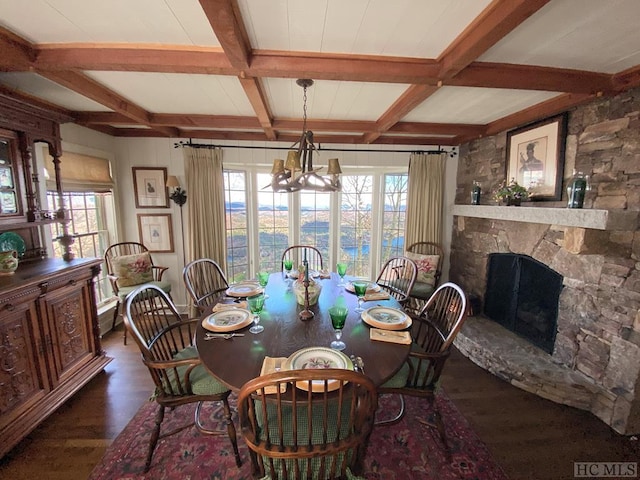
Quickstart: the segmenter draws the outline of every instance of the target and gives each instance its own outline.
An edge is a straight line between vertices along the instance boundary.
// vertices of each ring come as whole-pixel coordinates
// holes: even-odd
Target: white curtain
[[[410,158],[405,240],[405,247],[417,241],[428,241],[442,244],[443,204],[443,199],[445,176],[445,165],[447,152],[430,154],[412,154]]]
[[[187,225],[188,237],[187,262],[201,258],[209,258],[217,262],[226,273],[226,237],[222,149],[183,147],[185,168],[186,190],[188,194],[188,210]]]

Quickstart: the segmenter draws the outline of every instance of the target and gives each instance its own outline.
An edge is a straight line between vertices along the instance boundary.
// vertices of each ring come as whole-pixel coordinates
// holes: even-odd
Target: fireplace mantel
[[[470,217],[522,222],[545,224],[603,230],[619,230],[632,231],[638,229],[638,211],[624,210],[576,209],[563,208],[490,206],[478,205],[453,205],[452,214],[456,216]]]

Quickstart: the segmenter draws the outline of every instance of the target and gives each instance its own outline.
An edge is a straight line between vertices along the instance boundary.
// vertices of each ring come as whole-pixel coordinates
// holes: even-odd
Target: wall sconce
[[[170,195],[170,199],[174,201],[178,206],[182,207],[186,202],[187,196],[186,191],[181,188],[178,180],[176,176],[172,175],[168,177],[166,186],[174,189]]]

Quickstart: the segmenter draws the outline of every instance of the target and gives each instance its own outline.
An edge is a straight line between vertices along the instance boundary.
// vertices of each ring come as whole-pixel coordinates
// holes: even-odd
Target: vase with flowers
[[[508,206],[519,206],[523,200],[528,199],[528,190],[524,187],[518,184],[516,180],[513,177],[509,182],[503,181],[499,187],[494,192],[494,198],[498,203],[505,204]]]

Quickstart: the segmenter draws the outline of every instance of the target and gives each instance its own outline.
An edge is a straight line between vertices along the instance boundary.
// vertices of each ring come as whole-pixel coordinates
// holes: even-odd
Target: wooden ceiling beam
[[[484,125],[464,124],[420,123],[422,122],[398,122],[386,131],[390,133],[404,133],[418,135],[427,135],[427,134],[444,136],[449,135],[453,136],[464,135],[471,135],[484,133],[486,127]]]
[[[37,49],[31,43],[0,26],[0,52],[3,52],[0,56],[0,71],[26,71],[30,69],[37,56]]]
[[[238,4],[233,0],[200,0],[200,4],[215,34],[230,62],[234,67],[240,70],[245,70],[249,68],[251,54],[251,50],[247,34],[239,12]]]
[[[474,87],[514,89],[575,93],[586,93],[609,92],[613,90],[612,76],[608,74],[568,69],[523,65],[482,62],[473,62],[456,76],[444,82],[445,85]]]
[[[56,72],[48,71],[38,73],[53,81],[101,104],[113,110],[138,123],[149,126],[169,137],[178,136],[179,132],[178,129],[169,127],[155,127],[150,124],[150,116],[147,111],[127,100],[123,97],[105,87],[89,77],[79,72],[67,71],[62,71]]]
[[[260,124],[269,140],[276,140],[276,135],[272,125],[272,115],[270,111],[262,89],[259,80],[255,78],[239,78],[240,82],[252,106]]]
[[[439,75],[441,79],[449,79],[455,76],[497,43],[527,19],[547,4],[551,0],[494,0],[445,50],[437,60],[442,64],[442,69]]]
[[[614,75],[613,74],[612,81],[615,90],[619,92],[640,86],[640,65],[635,67],[631,68]]]
[[[426,85],[413,85],[405,91],[377,121],[377,132],[371,132],[364,135],[362,139],[363,143],[371,143],[377,139],[381,134],[389,129],[407,114],[426,99],[437,91],[438,87]]]

